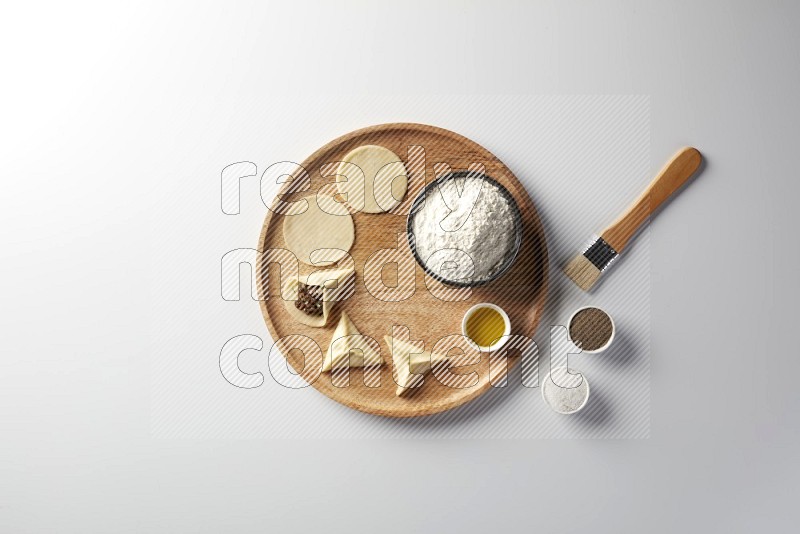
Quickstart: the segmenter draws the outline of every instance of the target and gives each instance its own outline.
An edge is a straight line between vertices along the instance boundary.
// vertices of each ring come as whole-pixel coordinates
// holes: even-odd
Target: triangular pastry
[[[343,269],[332,269],[316,271],[303,279],[303,277],[292,278],[288,280],[282,294],[287,295],[297,295],[296,300],[284,300],[285,307],[291,316],[300,323],[313,327],[324,327],[327,323],[334,303],[348,298],[354,293],[354,268],[345,268]]]
[[[335,367],[358,367],[379,366],[383,364],[383,359],[380,354],[379,347],[376,351],[375,343],[372,339],[362,335],[358,330],[346,312],[342,311],[339,323],[333,334],[322,368],[322,372],[330,371]]]
[[[442,364],[448,360],[447,355],[433,354],[428,351],[418,352],[418,348],[407,342],[388,336],[383,336],[390,349],[395,370],[395,379],[398,385],[396,396],[402,396],[414,390],[423,380],[423,375],[431,371],[432,367]]]

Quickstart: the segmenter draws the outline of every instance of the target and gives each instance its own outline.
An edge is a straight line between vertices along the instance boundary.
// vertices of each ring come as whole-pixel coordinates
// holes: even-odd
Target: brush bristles
[[[577,285],[586,292],[592,288],[599,278],[601,274],[601,270],[596,267],[582,252],[571,259],[564,269],[564,273]]]

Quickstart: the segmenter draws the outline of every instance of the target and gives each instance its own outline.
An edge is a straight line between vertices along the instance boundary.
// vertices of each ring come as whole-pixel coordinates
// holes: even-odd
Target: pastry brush
[[[563,271],[577,286],[586,291],[590,290],[600,277],[626,247],[640,226],[676,191],[692,176],[701,164],[702,156],[696,148],[686,147],[677,152],[658,174],[636,201],[619,217],[598,236],[593,236],[586,248],[569,262]]]

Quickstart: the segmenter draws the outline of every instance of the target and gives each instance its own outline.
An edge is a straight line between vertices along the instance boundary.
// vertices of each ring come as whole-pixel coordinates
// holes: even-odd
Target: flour
[[[552,370],[546,377],[542,386],[542,395],[545,401],[557,412],[564,414],[571,414],[581,409],[587,400],[589,393],[589,385],[584,376],[571,368],[569,374],[566,367],[559,367]]]
[[[428,269],[443,279],[471,283],[486,281],[499,271],[504,269],[515,253],[517,214],[512,202],[498,185],[479,176],[454,177],[428,189],[422,205],[412,218],[411,230],[414,235],[417,254]]]

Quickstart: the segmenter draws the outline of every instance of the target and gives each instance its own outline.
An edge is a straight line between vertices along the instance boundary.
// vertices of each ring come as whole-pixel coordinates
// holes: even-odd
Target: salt
[[[569,414],[577,412],[586,404],[589,394],[589,386],[586,377],[572,369],[568,372],[566,367],[559,367],[552,370],[546,377],[542,386],[542,396],[552,409],[563,414]]]

